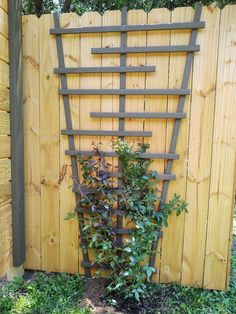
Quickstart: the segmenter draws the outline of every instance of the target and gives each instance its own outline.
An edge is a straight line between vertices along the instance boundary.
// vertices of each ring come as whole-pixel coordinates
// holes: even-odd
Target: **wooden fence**
[[[0,0],[0,276],[6,272],[10,266],[11,248],[11,186],[10,182],[11,176],[10,151],[10,128],[9,105],[9,68],[8,61],[9,63],[8,48],[8,25],[7,2],[6,0]]]
[[[204,7],[201,19],[206,22],[206,27],[198,32],[197,43],[201,45],[200,52],[195,53],[190,85],[193,94],[187,97],[185,108],[188,117],[182,123],[177,148],[181,160],[174,161],[173,172],[178,178],[170,184],[168,196],[172,197],[174,193],[180,194],[188,203],[189,213],[179,217],[171,217],[168,228],[164,229],[164,235],[159,247],[161,254],[156,263],[158,273],[155,279],[164,282],[180,282],[186,285],[203,286],[207,288],[226,289],[229,278],[229,270],[235,166],[236,134],[236,19],[236,6],[227,6],[221,12],[218,8]],[[58,95],[59,77],[53,73],[53,68],[58,66],[55,36],[49,35],[49,29],[54,26],[52,15],[44,15],[39,19],[34,16],[23,16],[24,105],[25,137],[26,256],[25,268],[59,272],[84,273],[80,265],[81,256],[78,252],[78,244],[79,238],[77,221],[64,221],[66,214],[75,210],[75,200],[71,188],[72,184],[70,158],[64,154],[68,146],[68,138],[60,135],[61,129],[66,129],[62,99]],[[170,53],[153,54],[128,54],[127,65],[155,65],[157,70],[153,73],[127,74],[127,88],[180,88],[186,57],[185,53]],[[104,33],[93,34],[69,35],[63,39],[66,66],[119,66],[119,55],[96,56],[90,54],[92,47],[120,46],[120,34]],[[71,106],[74,129],[117,130],[118,124],[117,119],[101,120],[90,117],[90,111],[117,111],[119,104],[118,96],[71,96]],[[148,130],[153,132],[150,152],[164,152],[168,150],[173,127],[173,120],[148,120],[126,119],[126,130]],[[144,46],[188,44],[190,31],[157,31],[128,33],[127,46]],[[194,13],[193,8],[179,8],[171,12],[166,9],[155,9],[147,14],[141,10],[128,12],[128,24],[146,24],[192,21]],[[177,96],[127,96],[126,111],[176,111]],[[97,13],[86,13],[81,17],[74,14],[64,14],[60,17],[61,27],[120,25],[120,11],[108,11],[102,16]],[[119,74],[94,74],[68,75],[69,88],[119,88]],[[90,150],[93,142],[101,141],[103,150],[109,150],[111,137],[98,139],[93,137],[82,137],[76,141],[76,149]],[[165,165],[164,161],[153,161],[152,167],[163,174]],[[126,138],[131,144],[137,142],[137,138]]]

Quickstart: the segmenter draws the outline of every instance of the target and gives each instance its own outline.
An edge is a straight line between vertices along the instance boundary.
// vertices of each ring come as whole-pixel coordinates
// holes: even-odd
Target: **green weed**
[[[25,281],[21,278],[17,278],[11,283],[7,283],[0,288],[0,313],[3,314],[44,314],[48,313],[53,314],[65,313],[70,314],[89,314],[90,312],[86,309],[81,309],[79,305],[84,289],[84,284],[82,280],[79,276],[73,276],[65,274],[51,274],[37,273],[34,280]]]

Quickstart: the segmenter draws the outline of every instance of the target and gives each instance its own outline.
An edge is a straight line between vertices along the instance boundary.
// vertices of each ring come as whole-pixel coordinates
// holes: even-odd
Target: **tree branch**
[[[65,0],[63,5],[62,12],[65,13],[70,11],[71,5],[72,0]]]

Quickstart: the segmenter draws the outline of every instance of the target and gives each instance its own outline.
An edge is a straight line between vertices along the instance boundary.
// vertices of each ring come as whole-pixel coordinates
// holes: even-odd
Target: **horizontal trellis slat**
[[[91,112],[90,115],[90,117],[99,118],[145,118],[154,119],[158,118],[163,119],[179,119],[186,118],[186,113],[172,112],[174,113],[168,112]]]
[[[84,187],[84,186],[82,187],[74,186],[72,190],[73,190],[74,193],[83,194],[96,194],[97,192],[97,190],[92,188]],[[112,189],[112,191],[114,194],[120,195],[124,194],[124,190],[119,189],[116,188]]]
[[[143,153],[139,155],[141,157],[139,158],[156,159],[175,159],[175,160],[179,159],[179,155],[178,154],[160,153]],[[76,155],[91,156],[95,156],[97,155],[95,151],[76,150],[66,150],[65,153],[67,155],[72,155],[72,156]],[[102,152],[105,158],[106,157],[117,157],[117,153],[113,152],[109,152],[105,151],[106,152]]]
[[[160,180],[170,181],[171,180],[176,180],[176,176],[172,174],[158,174],[157,177]],[[109,173],[110,177],[115,177],[120,178],[122,177],[122,173],[120,172],[111,172]]]
[[[59,89],[59,94],[62,95],[188,95],[190,94],[190,90],[188,89]]]
[[[91,51],[92,54],[116,54],[137,53],[156,53],[177,52],[192,52],[201,50],[199,45],[177,45],[175,46],[152,46],[146,47],[148,46],[140,47],[127,47],[101,48],[92,48]]]
[[[112,66],[114,67],[84,67],[76,68],[78,67],[62,68],[55,68],[54,71],[55,74],[72,74],[91,73],[127,73],[146,72],[153,72],[156,70],[155,66],[138,66],[116,67]]]
[[[143,24],[145,25],[129,25],[107,26],[92,27],[70,28],[51,28],[50,30],[50,34],[54,35],[59,34],[70,34],[93,33],[102,33],[121,32],[139,31],[164,30],[176,30],[193,29],[197,29],[204,28],[205,26],[205,22],[201,21],[202,22],[189,22],[171,23],[166,23],[149,25]]]
[[[158,174],[158,179],[161,180],[168,180],[166,181],[175,180],[176,178],[176,176],[172,174]],[[122,173],[120,172],[108,172],[107,175],[109,179],[109,177],[122,178]]]
[[[115,241],[112,241],[113,246],[118,247],[123,247],[124,245],[123,241],[121,246],[118,240],[113,240]],[[82,245],[80,246],[84,246],[88,245],[88,241],[86,239],[82,239],[84,240],[81,240],[80,244]],[[161,238],[163,237],[163,231],[158,231],[157,234],[158,237]],[[85,211],[83,211],[83,213],[91,214],[89,212]],[[123,211],[122,216],[125,216],[125,212],[124,213]],[[81,207],[81,212],[82,212],[82,208]],[[80,210],[78,211],[79,213],[80,211]],[[118,214],[119,216],[119,213]]]
[[[96,263],[84,261],[80,261],[82,262],[80,263],[82,267],[90,268],[99,269],[109,270],[110,268],[110,266],[108,265]]]
[[[91,215],[93,212],[92,210],[87,208],[81,207],[76,207],[76,212],[82,213],[86,213]],[[112,210],[111,214],[114,215],[124,216],[125,214],[125,212],[121,210]]]
[[[152,136],[152,132],[145,131],[147,132],[142,131],[138,132],[139,131],[105,131],[87,130],[65,130],[65,129],[61,131],[62,136],[63,135],[69,135],[88,136],[117,136],[136,137],[150,137]]]

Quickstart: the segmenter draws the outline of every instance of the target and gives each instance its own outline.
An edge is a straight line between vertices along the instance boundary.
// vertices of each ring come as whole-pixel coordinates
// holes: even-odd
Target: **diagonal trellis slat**
[[[66,126],[68,130],[72,130],[72,121],[70,107],[70,103],[69,96],[67,95],[63,95],[64,110],[65,114]],[[59,66],[60,67],[64,68],[65,66],[63,47],[62,38],[60,35],[56,35],[56,40],[58,56]],[[77,186],[79,183],[79,178],[77,162],[76,156],[71,156],[72,172],[75,183]],[[66,74],[61,74],[60,79],[61,77],[61,87],[67,89],[68,87],[66,75]],[[74,135],[68,135],[69,144],[69,148],[73,150],[75,149]],[[59,17],[57,13],[54,13],[54,23],[55,27],[60,28],[60,22]],[[89,260],[88,253],[84,251],[83,252],[83,257],[84,261],[88,262]],[[91,274],[90,268],[85,267],[85,272],[86,276],[90,276]],[[75,194],[76,204],[79,204],[80,200],[80,196],[79,194]],[[83,233],[83,229],[81,225],[82,224],[79,224],[80,228],[80,232],[81,238],[82,240],[84,238]],[[78,214],[82,219],[83,217],[83,213],[78,213]]]
[[[189,52],[187,55],[182,84],[181,83],[181,88],[187,88],[189,83],[190,76],[193,60],[193,52]],[[180,128],[180,124],[181,120],[176,119],[174,125],[171,142],[169,149],[169,153],[175,153]],[[161,196],[160,206],[166,202],[167,194],[169,185],[169,181],[165,180],[163,184]],[[179,98],[177,109],[177,113],[183,113],[186,96],[182,94]],[[155,263],[157,247],[158,247],[158,239],[152,246],[153,254],[150,260],[150,267],[154,267]],[[194,18],[194,22],[199,22],[200,20],[202,8],[199,4],[196,8]],[[191,45],[195,45],[197,38],[197,30],[193,29],[191,33],[189,43]],[[168,159],[165,170],[165,174],[171,174],[173,164],[173,160]]]
[[[125,131],[125,119],[129,118],[150,119],[175,119],[171,142],[168,153],[146,153],[140,158],[163,159],[167,161],[164,173],[159,175],[159,179],[164,181],[161,194],[160,206],[166,202],[167,194],[170,180],[175,180],[175,175],[171,173],[174,160],[179,159],[179,155],[175,153],[180,127],[181,119],[187,118],[184,109],[186,96],[191,93],[188,87],[193,60],[193,53],[200,50],[200,46],[196,44],[197,32],[199,28],[204,28],[205,23],[200,21],[202,7],[199,4],[196,8],[193,22],[174,23],[151,25],[127,25],[127,7],[122,9],[120,26],[108,26],[73,28],[64,29],[60,27],[60,23],[58,15],[54,13],[54,28],[50,30],[50,34],[56,35],[56,40],[59,64],[58,68],[54,68],[54,73],[60,75],[61,87],[58,92],[63,97],[64,109],[66,121],[66,129],[61,131],[62,134],[68,136],[69,144],[69,150],[65,150],[65,154],[71,156],[72,172],[74,180],[73,192],[75,193],[76,205],[76,211],[79,217],[83,219],[84,209],[80,207],[80,196],[83,191],[87,193],[94,193],[94,190],[79,186],[79,175],[77,161],[77,156],[81,155],[88,156],[96,153],[89,151],[79,151],[75,149],[75,140],[74,136],[116,136],[123,140],[126,136],[139,136],[143,137],[148,136],[152,136],[152,132]],[[126,53],[147,53],[149,52],[161,53],[164,52],[186,52],[186,61],[182,83],[180,89],[126,89],[126,73],[153,72],[156,70],[155,66],[126,66]],[[104,48],[92,48],[90,53],[99,54],[109,54],[116,53],[120,54],[120,66],[112,67],[93,67],[67,68],[65,65],[62,38],[63,34],[105,33],[108,32],[121,32],[121,43],[120,47]],[[118,131],[73,130],[70,108],[70,95],[119,95],[119,112],[90,112],[90,118],[117,118],[119,122],[119,127]],[[191,33],[188,45],[143,47],[127,47],[127,31],[134,31],[165,30],[183,30],[190,29]],[[143,112],[125,112],[126,95],[174,95],[178,97],[178,101],[177,112]],[[68,87],[66,74],[80,74],[83,73],[120,73],[120,89],[69,89]],[[123,219],[124,213],[119,207],[112,213],[117,216],[116,235],[116,246],[123,247],[122,238],[128,231],[123,229]],[[122,166],[118,159],[118,172],[110,173],[110,176],[118,178],[118,187],[115,191],[117,194],[119,205],[119,198],[122,193]],[[85,276],[91,276],[91,268],[97,268],[102,266],[89,262],[88,253],[83,252],[83,260],[81,264],[85,269]],[[162,237],[162,231],[157,229],[158,237],[157,241],[152,245],[153,253],[149,263],[154,268],[159,237]],[[81,239],[81,244],[86,242],[83,235],[83,225],[79,224]],[[104,152],[104,156],[111,157],[117,157],[114,152]]]

